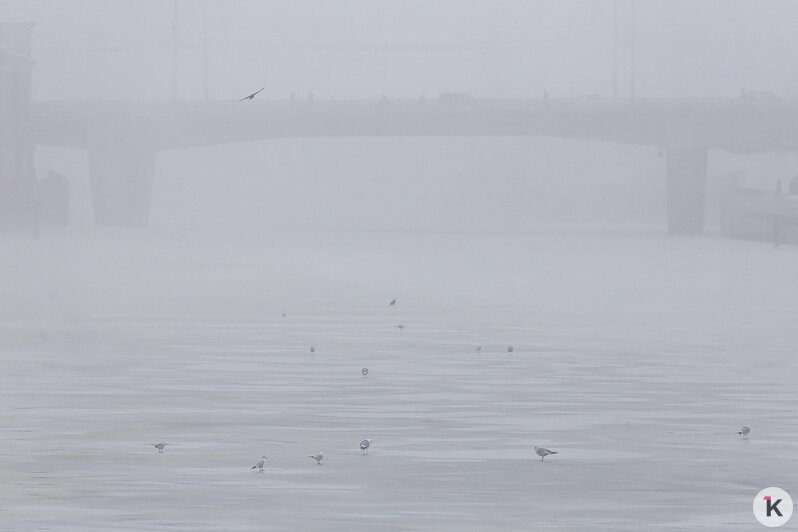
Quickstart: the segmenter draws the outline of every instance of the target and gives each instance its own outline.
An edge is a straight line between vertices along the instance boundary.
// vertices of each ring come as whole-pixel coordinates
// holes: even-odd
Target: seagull
[[[159,454],[162,454],[164,451],[164,447],[169,444],[165,442],[158,442],[160,443],[156,443],[150,444],[157,449]]]
[[[309,457],[310,457],[317,461],[317,465],[321,465],[321,462],[324,457],[324,456],[323,452],[320,452],[314,455],[309,455]]]
[[[534,449],[536,454],[541,457],[541,461],[543,461],[545,457],[551,454],[557,454],[557,452],[556,451],[552,451],[548,449],[535,446]]]
[[[281,314],[282,319],[283,317],[284,319],[287,315],[287,313],[283,312]]]
[[[400,329],[400,330],[404,330],[406,328],[406,324],[399,324],[397,325],[394,326]]]
[[[742,435],[743,439],[747,439],[749,434],[751,430],[750,426],[746,425],[743,425],[739,431],[737,433],[738,435]]]
[[[310,352],[313,353],[315,352],[315,347],[313,346],[310,347]]]
[[[253,100],[255,96],[263,90],[265,89],[265,86],[259,90],[239,100],[240,101],[249,100]]]
[[[360,442],[360,448],[363,454],[368,454],[368,449],[370,446],[370,444],[375,440],[371,439],[365,439]]]
[[[478,353],[482,351],[482,347],[483,346],[479,345],[477,347],[476,345],[475,351]]]
[[[361,371],[361,372],[363,376],[367,376],[369,372],[368,368],[367,367],[363,367]]]
[[[262,472],[267,458],[265,455],[261,457],[261,459],[256,462],[257,463],[250,468],[254,469],[258,468],[260,472]]]
[[[512,345],[509,345],[507,348],[507,352],[512,353],[514,349]]]
[[[396,303],[396,299],[392,299],[390,303],[389,302],[389,306],[394,306]]]

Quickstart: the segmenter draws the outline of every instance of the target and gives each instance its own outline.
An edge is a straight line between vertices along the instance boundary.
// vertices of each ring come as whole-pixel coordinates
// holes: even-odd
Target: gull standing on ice
[[[169,445],[168,443],[164,442],[158,442],[160,443],[156,443],[150,444],[157,449],[159,454],[163,454],[165,446]]]
[[[507,352],[512,353],[514,350],[513,346],[511,345],[510,344],[507,348]]]
[[[751,430],[750,426],[746,425],[743,425],[739,431],[737,433],[738,435],[742,435],[743,439],[747,439],[749,434]]]
[[[396,299],[392,299],[392,300],[389,304],[389,306],[394,306],[396,303]]]
[[[262,472],[267,458],[265,455],[261,457],[261,459],[256,462],[257,463],[250,468],[254,469],[258,468],[260,472]]]
[[[368,454],[368,450],[370,446],[370,444],[375,440],[371,439],[365,439],[360,442],[360,448],[362,452],[363,455]]]
[[[320,452],[314,455],[309,455],[309,457],[310,457],[317,461],[317,465],[321,465],[321,462],[324,457],[324,456],[323,452]]]
[[[552,451],[548,449],[535,446],[534,449],[536,454],[541,457],[541,461],[543,461],[546,455],[547,456],[553,454],[558,454],[557,451]]]

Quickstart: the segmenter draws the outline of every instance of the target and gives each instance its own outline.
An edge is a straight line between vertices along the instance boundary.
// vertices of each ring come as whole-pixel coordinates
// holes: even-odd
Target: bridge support
[[[0,229],[24,229],[31,228],[36,235],[39,211],[36,190],[34,159],[34,147],[30,133],[30,111],[32,64],[31,58],[32,24],[0,23]]]
[[[118,141],[104,143],[93,143],[88,150],[90,176],[95,225],[110,227],[144,227],[148,226],[156,152],[153,147],[129,144]]]
[[[670,234],[699,234],[703,232],[705,211],[708,149],[704,147],[693,147],[689,148],[667,148],[666,157],[668,229]]]

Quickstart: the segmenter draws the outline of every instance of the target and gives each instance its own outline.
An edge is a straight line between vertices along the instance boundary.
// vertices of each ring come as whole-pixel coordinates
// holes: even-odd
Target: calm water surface
[[[0,242],[0,364],[4,381],[0,392],[0,529],[18,530],[518,530],[755,529],[751,503],[758,490],[775,484],[798,496],[798,356],[798,249],[712,238],[669,238],[651,230],[609,233],[494,235],[375,233],[163,234],[113,231],[76,235],[45,235],[37,242],[7,239]],[[541,463],[531,450],[534,444],[560,451]],[[263,474],[249,469],[263,453],[269,457]],[[748,442],[734,434],[742,423],[753,427]],[[359,441],[374,438],[369,456],[360,455]],[[164,440],[172,444],[160,455],[148,444]],[[307,456],[320,451],[326,456],[321,467]]]

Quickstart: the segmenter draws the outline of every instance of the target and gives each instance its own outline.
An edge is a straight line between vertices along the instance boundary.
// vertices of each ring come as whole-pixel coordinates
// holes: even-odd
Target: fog
[[[618,7],[619,93],[628,95],[632,5],[630,1],[473,1],[412,1],[399,3],[367,0],[325,1],[224,2],[178,1],[179,98],[202,98],[203,5],[207,4],[208,85],[210,98],[237,99],[266,84],[269,98],[287,98],[292,91],[304,96],[310,90],[323,99],[406,98],[456,91],[482,98],[528,98],[545,89],[552,95],[611,94],[612,84],[613,4]],[[798,70],[790,54],[798,39],[792,30],[796,7],[791,1],[639,1],[635,2],[636,91],[639,96],[735,96],[741,88],[793,95],[798,81]],[[171,68],[173,29],[173,3],[156,0],[129,2],[123,0],[49,1],[3,1],[4,20],[36,22],[34,99],[161,99],[171,97]]]
[[[0,367],[4,376],[0,406],[0,530],[528,530],[755,529],[753,497],[770,485],[798,495],[795,310],[798,209],[790,180],[798,173],[797,4],[791,1],[443,1],[0,0]],[[534,446],[557,451],[541,461]],[[373,438],[367,455],[357,445]],[[267,455],[263,472],[251,467]]]
[[[234,101],[265,85],[257,101],[304,101],[311,92],[316,100],[434,100],[442,93],[464,93],[479,99],[558,98],[603,97],[736,97],[742,90],[771,92],[781,97],[794,96],[798,73],[790,54],[797,41],[789,22],[796,12],[792,2],[560,2],[383,2],[131,2],[3,1],[4,20],[34,22],[32,101],[203,101]],[[486,230],[523,228],[546,220],[592,222],[618,218],[656,225],[664,211],[664,160],[661,149],[580,140],[525,136],[466,139],[453,137],[277,139],[267,142],[158,151],[150,220],[152,226],[373,229]],[[70,178],[70,225],[88,228],[93,224],[86,153],[42,145],[36,151],[36,171],[40,180],[52,169]],[[759,154],[737,156],[721,151],[711,151],[710,185],[736,168],[770,188],[778,178],[790,177],[796,161],[793,153],[770,154],[766,165],[748,162]],[[714,199],[710,194],[708,225],[714,225]],[[417,202],[427,204],[419,221]],[[481,198],[477,205],[465,198]]]

